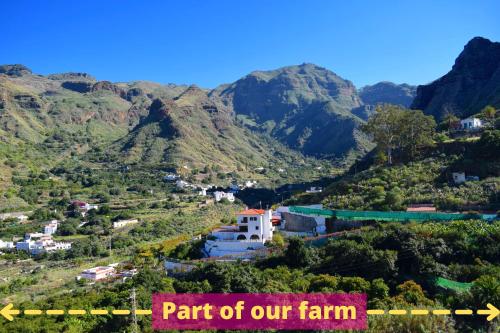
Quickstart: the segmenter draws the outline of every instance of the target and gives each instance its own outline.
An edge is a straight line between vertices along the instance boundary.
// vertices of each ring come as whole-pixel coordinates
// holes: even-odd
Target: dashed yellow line
[[[389,310],[388,314],[389,313],[391,315],[403,315],[407,314],[407,310],[401,309],[392,309],[394,310]]]
[[[65,311],[63,310],[51,309],[53,310],[46,310],[46,314],[49,315],[63,315]]]
[[[124,310],[116,309],[118,310],[114,310],[113,309],[112,314],[117,315],[128,315],[130,314],[130,310]]]
[[[455,314],[458,315],[471,315],[473,314],[473,310],[465,309],[457,309],[456,311],[455,309]]]
[[[381,309],[368,309],[367,312],[368,315],[381,315],[385,314],[385,310]]]
[[[152,314],[152,310],[143,310],[139,309],[135,311],[136,315],[150,315]]]
[[[27,315],[41,315],[42,313],[42,311],[41,310],[31,309],[26,309],[25,311],[24,309],[24,314]]]
[[[110,312],[108,310],[104,309],[95,309],[90,311],[90,314],[95,315],[106,315]]]
[[[68,314],[71,315],[82,315],[86,314],[86,310],[74,309],[70,309],[69,311],[68,309]]]
[[[411,310],[411,314],[414,315],[427,315],[429,314],[429,310],[423,309],[413,309],[415,310]]]

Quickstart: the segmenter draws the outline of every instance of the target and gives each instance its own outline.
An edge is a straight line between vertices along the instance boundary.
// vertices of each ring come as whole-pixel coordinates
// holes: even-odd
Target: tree
[[[457,129],[460,124],[460,119],[451,112],[446,112],[442,119],[443,119],[441,123],[439,124],[441,129],[446,130]]]
[[[399,302],[414,305],[432,305],[435,303],[426,297],[422,288],[420,285],[411,280],[402,283],[396,287],[398,294],[395,298]]]
[[[496,114],[497,110],[492,106],[491,105],[487,105],[481,110],[480,117],[490,126],[492,126],[494,123],[496,118]]]
[[[405,153],[413,159],[420,148],[432,144],[432,138],[435,130],[436,124],[433,117],[424,115],[422,111],[418,110],[409,110],[399,106],[386,104],[378,106],[375,113],[362,128],[364,132],[372,136],[379,149],[386,151],[387,161],[390,166],[393,162],[393,153],[395,149]]]
[[[368,120],[367,124],[362,127],[363,131],[372,136],[374,141],[379,147],[387,152],[387,161],[390,166],[392,163],[392,152],[398,145],[399,135],[401,131],[402,119],[402,108],[397,106],[393,106],[388,104],[377,106],[375,114]]]
[[[432,145],[432,138],[434,135],[436,123],[432,116],[426,116],[421,110],[405,110],[402,119],[403,123],[400,141],[401,148],[408,153],[411,159],[414,159],[419,148]]]
[[[309,251],[304,242],[301,238],[295,237],[290,239],[289,244],[285,252],[285,256],[288,266],[293,267],[306,267],[310,265],[311,260]]]

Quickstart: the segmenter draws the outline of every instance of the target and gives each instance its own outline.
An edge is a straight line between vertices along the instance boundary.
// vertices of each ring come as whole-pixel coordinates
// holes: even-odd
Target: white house
[[[257,181],[253,180],[247,180],[244,185],[245,188],[252,188],[256,187],[257,183]]]
[[[88,269],[87,269],[82,272],[80,276],[82,278],[91,280],[96,281],[103,280],[114,275],[116,271],[114,267],[106,266],[100,266]]]
[[[29,252],[35,255],[44,252],[50,252],[60,250],[67,250],[71,248],[71,243],[67,242],[57,242],[53,240],[51,235],[47,235],[42,233],[32,233],[30,234],[26,234],[24,240],[16,243],[16,249]]]
[[[230,256],[252,256],[253,251],[264,248],[266,242],[272,240],[274,229],[272,222],[272,210],[248,209],[237,214],[237,226],[226,226],[218,229],[212,232],[205,243],[204,249],[207,255],[211,257]]]
[[[2,240],[0,240],[0,249],[10,249],[14,248],[14,243],[12,242],[6,242]]]
[[[217,191],[213,193],[215,200],[216,201],[218,202],[223,199],[226,199],[231,202],[234,202],[235,200],[234,194],[230,192]]]
[[[126,220],[121,220],[113,222],[113,228],[120,228],[130,224],[135,224],[139,222],[138,219],[128,219]]]
[[[84,218],[86,214],[86,213],[91,210],[93,209],[97,210],[99,208],[98,205],[93,204],[89,204],[89,203],[77,200],[76,200],[72,202],[72,204],[75,210],[79,211]]]
[[[178,175],[174,174],[168,174],[162,178],[166,181],[176,181],[179,177]]]
[[[44,234],[47,235],[51,235],[56,233],[58,226],[59,221],[55,220],[52,220],[50,223],[44,226]]]
[[[321,188],[323,187],[311,187],[305,191],[307,192],[305,193],[321,193],[323,189]]]
[[[190,184],[187,182],[179,179],[179,180],[176,181],[176,187],[179,189],[183,189],[189,186]]]
[[[461,129],[466,130],[475,130],[479,129],[483,127],[483,123],[481,119],[473,117],[469,117],[460,121],[460,125]]]

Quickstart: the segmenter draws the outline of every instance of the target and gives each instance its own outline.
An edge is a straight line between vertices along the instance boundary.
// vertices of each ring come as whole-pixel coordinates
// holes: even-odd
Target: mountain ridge
[[[434,115],[439,121],[446,113],[451,113],[461,117],[466,117],[480,112],[483,107],[490,105],[500,109],[500,43],[481,37],[475,37],[469,41],[456,59],[452,68],[448,73],[427,85],[420,85],[417,89],[417,94],[410,108],[417,109],[422,109],[425,113]]]

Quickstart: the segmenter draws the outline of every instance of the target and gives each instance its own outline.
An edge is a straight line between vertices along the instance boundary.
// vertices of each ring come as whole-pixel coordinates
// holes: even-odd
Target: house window
[[[243,217],[243,220],[242,218],[241,223],[247,223],[248,222],[248,218],[247,217]]]
[[[240,232],[248,232],[248,226],[240,226],[239,229]]]
[[[250,221],[257,221],[257,217],[250,217]]]
[[[259,226],[255,226],[255,230],[259,230]]]

